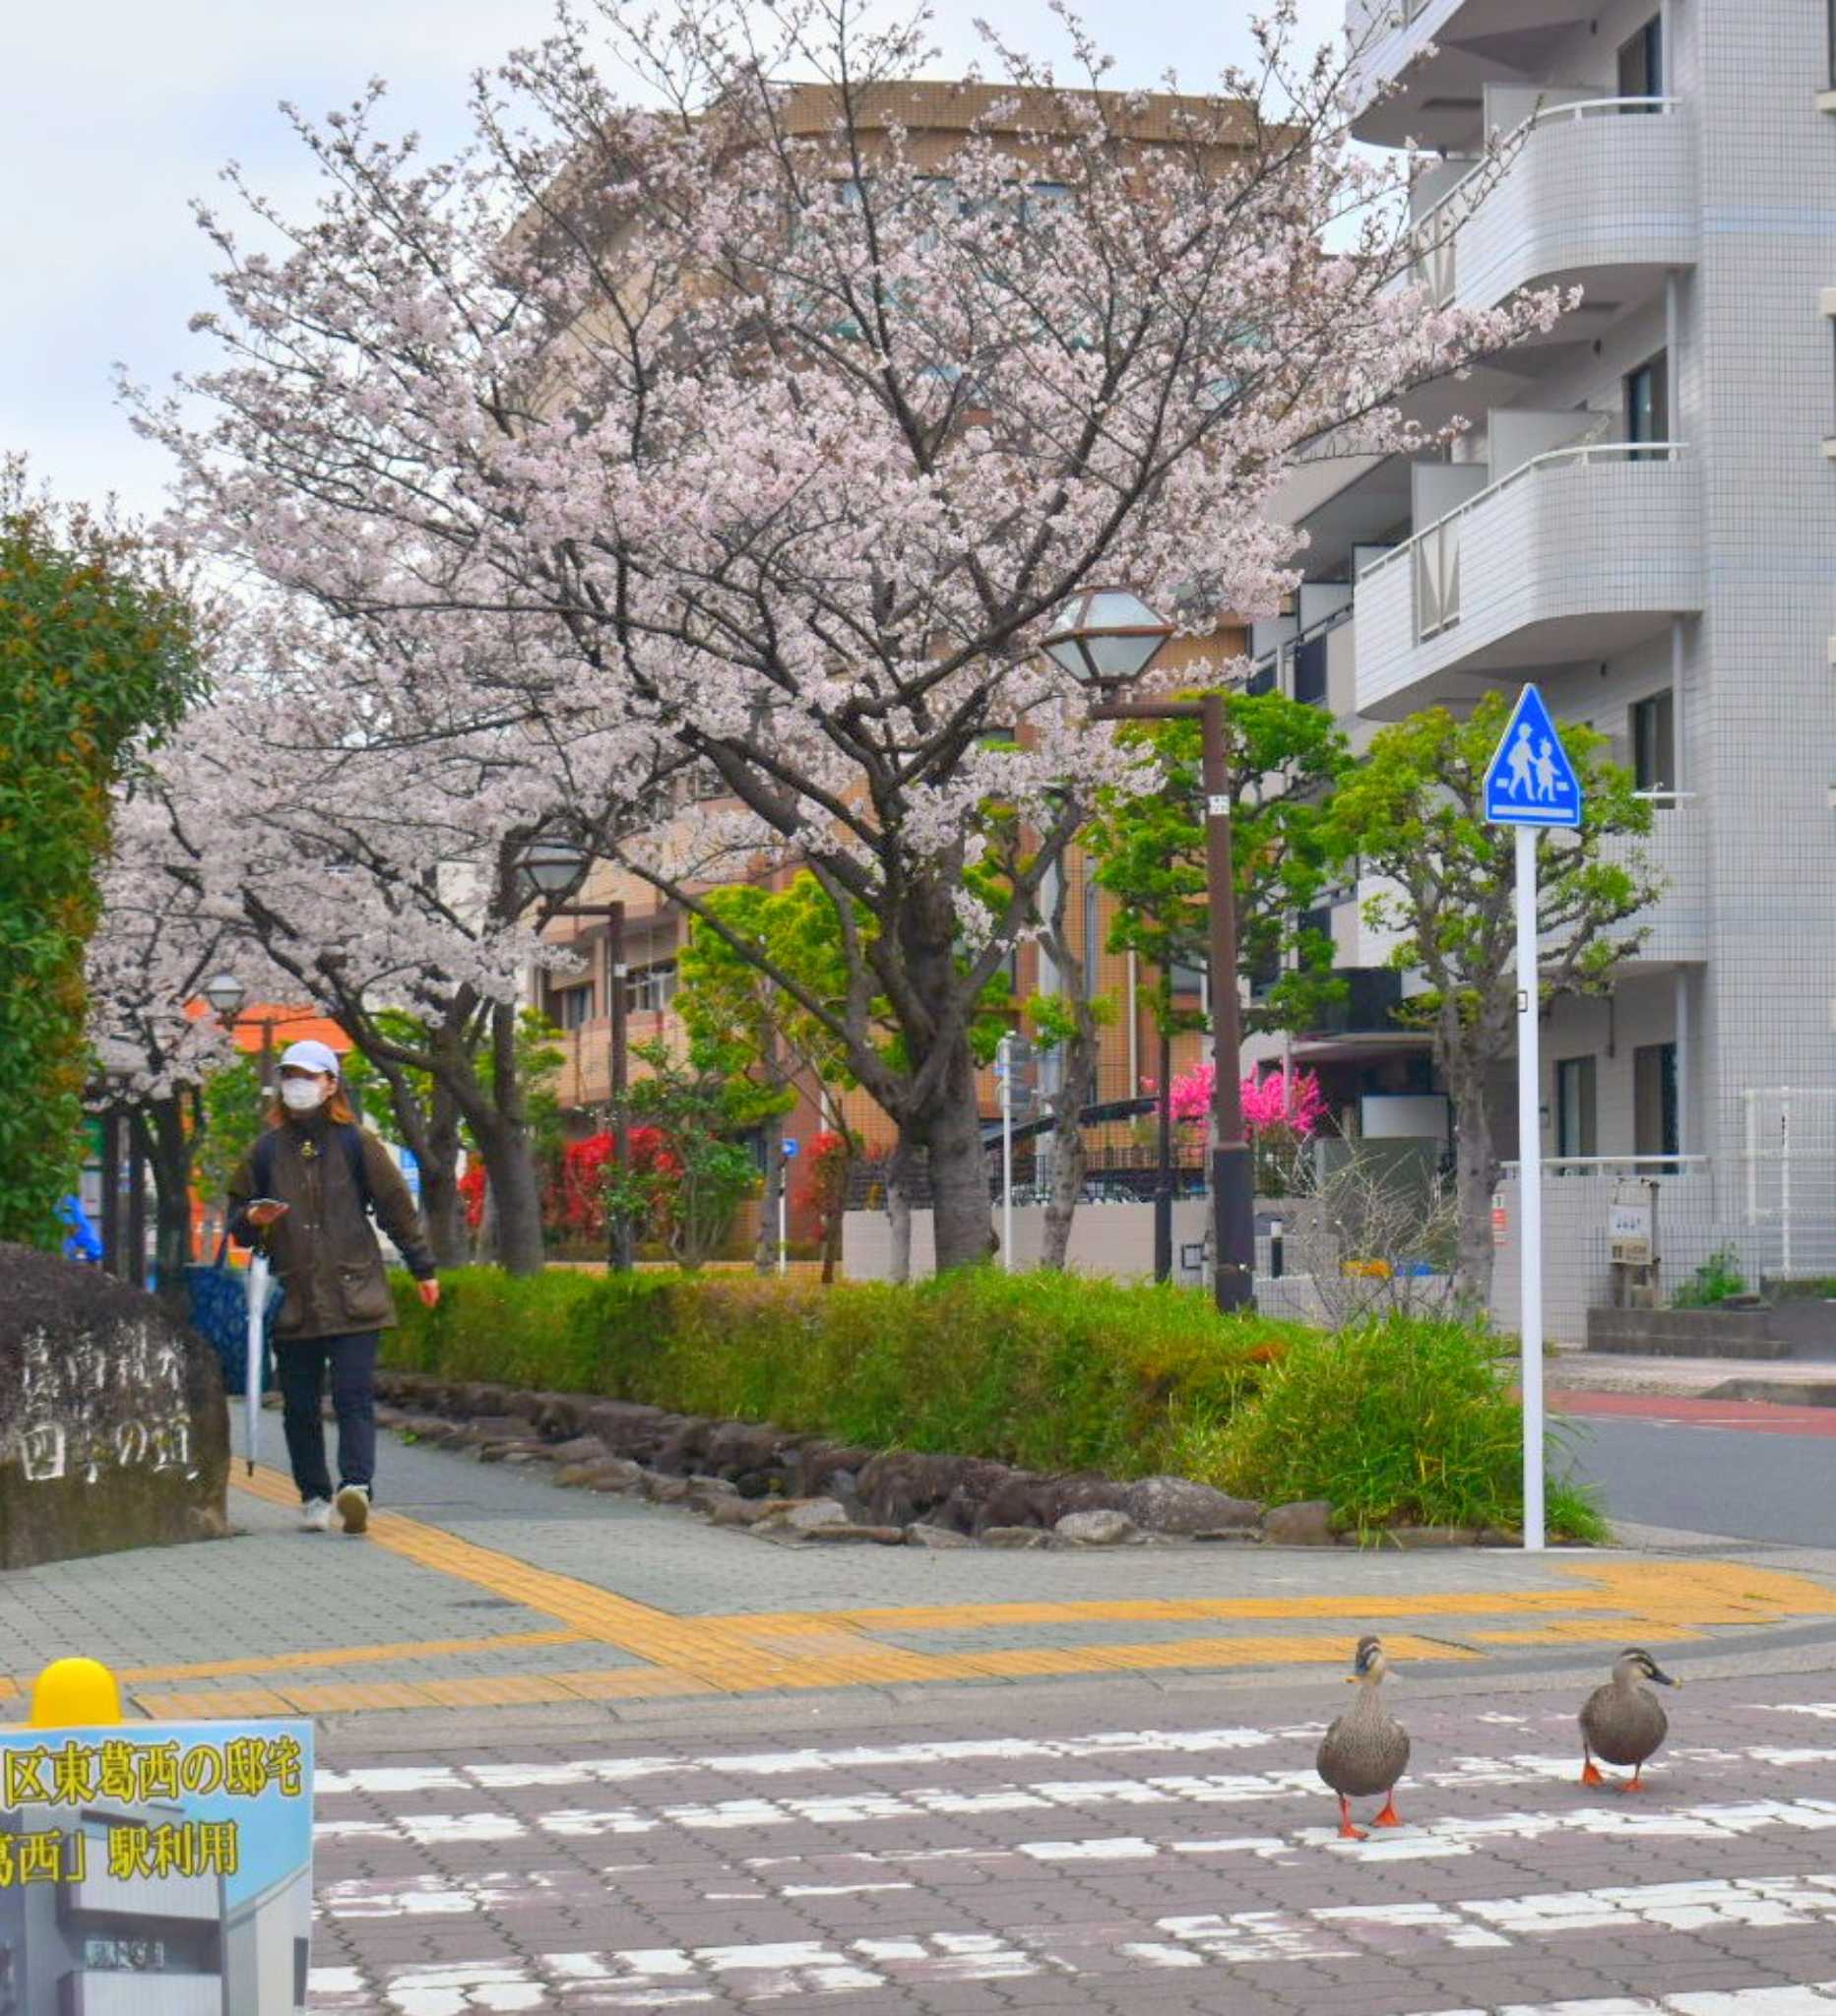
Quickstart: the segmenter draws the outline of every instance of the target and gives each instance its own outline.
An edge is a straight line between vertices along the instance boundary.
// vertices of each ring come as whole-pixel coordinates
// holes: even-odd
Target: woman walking
[[[263,1242],[285,1294],[274,1328],[276,1375],[282,1391],[286,1444],[306,1529],[326,1532],[335,1506],[347,1533],[361,1534],[367,1527],[374,1477],[375,1443],[374,1375],[380,1330],[394,1321],[393,1301],[370,1212],[400,1249],[429,1308],[440,1299],[427,1234],[402,1175],[381,1141],[358,1124],[341,1085],[338,1056],[327,1044],[307,1040],[288,1046],[280,1062],[280,1100],[269,1115],[268,1129],[236,1173],[229,1190],[229,1229],[241,1246]],[[340,1480],[335,1499],[327,1463],[321,1409],[328,1369],[339,1433]]]

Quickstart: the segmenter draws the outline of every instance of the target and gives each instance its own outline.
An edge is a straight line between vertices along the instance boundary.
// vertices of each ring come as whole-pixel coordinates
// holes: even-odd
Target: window
[[[1670,421],[1667,352],[1661,352],[1626,375],[1624,382],[1624,438],[1629,444],[1668,442]]]
[[[1199,965],[1174,961],[1170,971],[1169,979],[1171,992],[1176,995],[1198,995],[1203,989],[1203,968]]]
[[[1636,787],[1641,792],[1664,793],[1676,790],[1675,712],[1674,695],[1669,689],[1635,704],[1631,710],[1632,741]]]
[[[677,984],[677,967],[674,959],[629,970],[625,979],[627,1013],[660,1013],[666,1009],[675,996]]]
[[[1555,1155],[1557,1159],[1591,1157],[1596,1154],[1596,1060],[1592,1055],[1557,1061],[1555,1068]]]
[[[1324,705],[1327,698],[1327,638],[1322,635],[1298,644],[1294,653],[1294,697],[1297,702],[1318,706]]]
[[[594,1015],[595,983],[590,979],[577,984],[549,989],[549,1019],[563,1031],[576,1031],[585,1025]]]
[[[1664,94],[1662,17],[1654,15],[1621,46],[1618,55],[1618,96],[1631,99],[1658,99]],[[1625,106],[1622,110],[1635,112],[1651,109],[1643,106]]]
[[[1677,1044],[1673,1041],[1635,1048],[1633,1059],[1635,1154],[1641,1158],[1674,1158],[1680,1153]],[[1649,1166],[1639,1172],[1646,1175],[1661,1172]]]

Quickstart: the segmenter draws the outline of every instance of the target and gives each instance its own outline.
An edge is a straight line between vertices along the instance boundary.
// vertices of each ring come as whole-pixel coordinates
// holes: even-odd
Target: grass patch
[[[1337,1334],[1309,1332],[1270,1371],[1253,1405],[1238,1412],[1219,1436],[1216,1461],[1227,1487],[1271,1503],[1325,1498],[1361,1533],[1392,1524],[1512,1529],[1522,1522],[1522,1409],[1511,1390],[1509,1365],[1493,1336],[1446,1319],[1399,1318],[1361,1325]],[[1606,1539],[1606,1524],[1583,1488],[1555,1480],[1548,1488],[1548,1523],[1553,1536],[1596,1542]]]
[[[444,1274],[441,1305],[425,1311],[405,1279],[398,1287],[399,1327],[385,1339],[384,1363],[442,1376],[639,1401],[690,1414],[765,1421],[864,1446],[979,1455],[1035,1470],[1181,1475],[1271,1503],[1326,1497],[1361,1531],[1388,1523],[1508,1527],[1520,1522],[1520,1416],[1493,1339],[1449,1322],[1396,1319],[1332,1336],[1254,1314],[1223,1319],[1203,1292],[1055,1275],[971,1270],[908,1288],[653,1273],[614,1277],[559,1271],[516,1280],[482,1267]],[[1585,1499],[1563,1486],[1551,1489],[1551,1529],[1581,1540],[1604,1537],[1602,1521]]]

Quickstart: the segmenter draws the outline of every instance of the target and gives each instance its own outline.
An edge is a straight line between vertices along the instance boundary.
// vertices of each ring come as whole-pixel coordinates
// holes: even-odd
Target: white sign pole
[[[999,1047],[999,1071],[1003,1151],[1002,1259],[1004,1272],[1015,1272],[1013,1213],[1013,1057],[1011,1037],[1002,1037]]]
[[[1546,1544],[1542,1180],[1538,893],[1538,835],[1534,826],[1515,827],[1516,894],[1516,965],[1519,986],[1517,1042],[1520,1192],[1520,1267],[1522,1361],[1524,1549],[1539,1552]]]

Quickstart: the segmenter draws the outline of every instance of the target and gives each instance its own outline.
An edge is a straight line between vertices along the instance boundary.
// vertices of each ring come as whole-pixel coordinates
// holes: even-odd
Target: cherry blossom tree
[[[524,976],[532,962],[571,960],[537,935],[547,911],[532,906],[519,869],[527,845],[567,809],[591,803],[596,819],[613,824],[599,755],[590,736],[558,752],[529,725],[471,711],[477,689],[450,665],[379,654],[366,627],[304,622],[291,609],[261,606],[227,631],[211,704],[193,713],[159,755],[153,789],[124,819],[123,850],[143,873],[158,875],[195,931],[230,931],[255,945],[290,987],[334,1016],[388,1088],[401,1137],[421,1163],[429,1220],[457,1233],[457,1157],[462,1120],[489,1172],[500,1259],[514,1272],[539,1268],[542,1248],[529,1096],[517,1042]]]
[[[141,418],[177,456],[187,534],[278,590],[377,640],[381,735],[409,679],[434,681],[452,736],[514,731],[549,753],[615,746],[631,772],[693,762],[718,775],[732,809],[698,823],[696,853],[607,819],[600,790],[567,806],[571,830],[710,923],[696,891],[718,854],[810,869],[846,919],[864,909],[879,928],[850,937],[844,998],[820,1000],[757,951],[762,970],[845,1047],[851,1070],[897,1123],[902,1158],[928,1155],[941,1266],[985,1258],[989,1219],[971,1034],[979,1003],[1100,787],[1136,761],[1087,717],[1087,697],[1039,645],[1076,589],[1123,581],[1196,637],[1280,604],[1299,540],[1269,515],[1277,485],[1309,453],[1410,450],[1425,440],[1398,404],[1410,389],[1554,321],[1552,294],[1481,315],[1435,308],[1416,290],[1398,168],[1347,147],[1349,51],[1298,52],[1292,0],[1275,4],[1258,66],[1188,97],[1105,89],[1107,65],[1067,16],[1072,77],[990,39],[990,84],[915,88],[932,58],[921,17],[876,25],[850,0],[788,0],[764,14],[682,0],[661,15],[594,0],[475,88],[471,150],[444,163],[384,133],[382,88],[320,123],[294,117],[322,176],[317,213],[295,220],[230,176],[254,225],[203,216],[223,256],[218,308],[198,320],[222,355]],[[1039,840],[999,914],[966,893],[987,801],[1017,807]],[[314,970],[316,916],[274,932]],[[502,860],[483,865],[493,918],[507,922]],[[453,1001],[492,998],[468,957]],[[891,1056],[874,1037],[882,1001],[900,1037]]]

